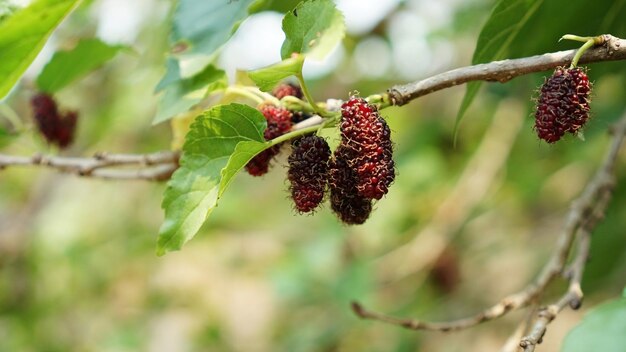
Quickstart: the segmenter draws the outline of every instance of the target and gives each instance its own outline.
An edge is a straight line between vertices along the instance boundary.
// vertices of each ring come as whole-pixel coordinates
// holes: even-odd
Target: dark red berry
[[[342,138],[341,145],[351,151],[352,158],[345,159],[349,166],[355,170],[357,178],[356,186],[360,195],[369,199],[380,199],[388,192],[388,188],[395,178],[395,165],[392,158],[393,150],[391,139],[391,132],[386,122],[379,114],[376,107],[367,103],[363,98],[351,97],[351,99],[342,105],[342,118],[340,127]]]
[[[349,164],[348,160],[354,160],[356,156],[353,150],[341,144],[334,152],[334,157],[331,161],[329,171],[329,183],[331,208],[344,223],[349,224],[362,224],[368,219],[372,209],[372,201],[360,195],[357,188],[358,178],[356,171]]]
[[[74,130],[75,132],[78,116],[77,111],[68,111],[63,117],[61,121],[60,125],[58,129],[57,139],[57,143],[60,148],[65,148],[70,145],[73,141],[74,137]]]
[[[276,98],[281,99],[286,96],[292,96],[296,97],[300,99],[304,97],[300,87],[292,83],[282,83],[273,90],[273,94]]]
[[[309,212],[313,210],[320,204],[324,197],[328,176],[328,165],[331,152],[327,142],[323,138],[316,136],[307,136],[294,140],[292,143],[293,150],[288,159],[289,167],[288,176],[291,186],[291,194],[295,204],[296,209],[300,212]]]
[[[267,127],[264,133],[264,137],[267,141],[273,139],[288,132],[291,128],[293,124],[291,120],[292,116],[291,112],[282,107],[271,105],[263,105],[259,108],[267,121]],[[256,155],[245,167],[249,174],[256,176],[260,176],[268,172],[269,165],[274,156],[278,154],[280,150],[280,146],[276,145]]]
[[[535,123],[534,127],[539,137],[549,143],[553,143],[559,140],[567,132],[575,134],[582,128],[589,118],[589,95],[591,88],[589,80],[585,71],[578,67],[566,69],[559,66],[554,72],[552,76],[546,80],[541,88],[535,112]]]
[[[73,140],[78,116],[77,112],[73,111],[68,112],[63,115],[59,112],[57,105],[54,99],[51,95],[44,93],[39,93],[32,98],[31,103],[33,108],[35,121],[39,130],[48,143],[58,145],[61,149],[69,146]]]

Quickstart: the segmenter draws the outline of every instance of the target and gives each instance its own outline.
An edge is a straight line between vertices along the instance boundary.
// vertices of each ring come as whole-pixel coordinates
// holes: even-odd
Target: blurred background
[[[446,334],[408,331],[376,322],[359,320],[348,307],[354,299],[373,309],[405,317],[444,321],[474,314],[531,281],[548,258],[570,204],[597,168],[608,145],[607,127],[625,112],[626,76],[623,62],[590,65],[589,75],[594,84],[593,117],[585,131],[585,142],[571,136],[554,146],[540,142],[533,131],[532,100],[547,73],[524,76],[506,84],[485,84],[462,124],[454,146],[453,125],[465,88],[459,86],[420,98],[406,106],[382,111],[393,132],[398,176],[388,195],[376,204],[372,217],[362,226],[344,227],[325,206],[312,216],[297,216],[288,198],[283,155],[266,177],[253,178],[243,172],[237,177],[199,234],[180,251],[157,258],[155,254],[156,236],[163,217],[160,205],[164,184],[141,181],[106,181],[65,175],[43,169],[11,168],[0,172],[0,351],[497,351],[527,313],[519,312],[465,331]],[[96,152],[139,153],[168,149],[172,138],[168,123],[152,126],[159,97],[153,89],[164,73],[173,2],[162,0],[96,0],[84,2],[55,33],[9,100],[0,109],[0,124],[10,131],[24,124],[26,132],[0,140],[3,154],[22,155],[51,151],[34,129],[29,104],[34,79],[56,49],[72,47],[79,38],[97,37],[108,43],[130,45],[134,51],[120,54],[102,68],[61,91],[56,98],[63,107],[81,111],[76,142],[64,155],[91,155]],[[324,62],[306,62],[305,75],[316,99],[345,98],[356,89],[364,96],[385,91],[389,87],[469,64],[478,35],[494,4],[492,0],[337,0],[337,6],[345,13],[348,35]],[[623,162],[618,167],[619,182],[606,220],[595,230],[591,257],[582,286],[588,296],[581,311],[565,310],[549,328],[541,351],[556,351],[567,332],[591,306],[619,294],[626,283],[626,168]],[[506,57],[519,57],[578,47],[576,43],[556,43],[565,32],[586,35],[608,32],[624,37],[618,15],[608,18],[613,1],[599,1],[592,10],[573,3],[568,10],[586,13],[586,23],[560,22],[554,18],[555,4],[546,2],[522,30]],[[282,13],[265,11],[246,19],[217,59],[233,80],[236,70],[257,68],[280,60]],[[564,290],[565,282],[552,287],[544,298],[551,301]],[[28,1],[11,1],[23,7]]]

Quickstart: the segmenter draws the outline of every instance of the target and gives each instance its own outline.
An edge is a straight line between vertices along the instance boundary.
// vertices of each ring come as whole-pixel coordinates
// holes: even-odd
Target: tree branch
[[[151,154],[98,154],[92,158],[83,158],[36,155],[32,157],[9,156],[0,154],[0,168],[12,166],[44,166],[60,171],[79,175],[112,179],[131,179],[162,180],[167,179],[175,169],[179,155],[177,152],[158,152]],[[416,82],[391,87],[388,91],[389,102],[393,105],[403,105],[419,97],[450,87],[473,81],[496,81],[504,83],[518,76],[550,69],[570,63],[577,50],[569,50],[517,59],[505,60],[454,69]],[[578,63],[587,63],[620,60],[626,60],[626,41],[608,34],[603,36],[605,43],[587,50]],[[294,130],[322,125],[325,121],[317,115],[294,126]],[[118,170],[97,170],[131,164],[139,168],[133,171],[113,172]],[[169,163],[169,167],[162,167],[145,170],[147,166],[161,165]]]
[[[495,81],[504,83],[516,77],[530,73],[539,72],[570,64],[577,50],[573,49],[529,57],[497,61],[454,69],[422,80],[402,85],[393,86],[388,91],[390,104],[399,106],[404,105],[417,98],[440,90],[472,81]],[[586,51],[579,61],[579,64],[607,61],[626,60],[626,40],[607,34],[602,36],[605,42]]]
[[[568,290],[558,302],[540,310],[539,317],[533,327],[531,334],[523,338],[519,345],[531,352],[545,333],[546,327],[567,304],[574,309],[580,307],[583,294],[579,284],[581,280],[589,250],[590,234],[597,224],[603,217],[611,197],[615,181],[614,171],[618,153],[622,145],[626,131],[626,116],[625,114],[614,128],[614,141],[601,167],[593,178],[588,183],[580,197],[573,202],[565,219],[564,225],[553,253],[536,280],[521,291],[506,297],[496,304],[473,316],[446,322],[432,322],[394,317],[365,309],[360,303],[352,302],[352,309],[360,318],[377,320],[415,330],[451,331],[468,328],[483,322],[496,319],[512,311],[529,305],[560,275],[564,273],[568,257],[577,234],[579,239],[578,253],[566,272],[570,282]]]
[[[0,169],[17,166],[44,166],[62,172],[74,174],[81,176],[88,176],[107,179],[139,179],[160,181],[168,179],[178,166],[179,152],[162,151],[149,154],[119,154],[97,153],[91,158],[81,157],[71,157],[44,155],[37,154],[30,157],[0,154]]]

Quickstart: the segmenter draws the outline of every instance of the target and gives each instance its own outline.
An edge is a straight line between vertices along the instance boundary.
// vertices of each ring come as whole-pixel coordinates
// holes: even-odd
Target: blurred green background
[[[497,351],[522,318],[522,311],[459,333],[414,332],[375,322],[358,320],[348,306],[355,299],[370,308],[402,316],[446,321],[475,313],[531,281],[548,258],[571,200],[576,197],[599,164],[608,145],[607,127],[625,112],[626,68],[623,62],[589,64],[589,75],[594,84],[593,117],[585,131],[585,142],[571,136],[554,146],[540,142],[532,129],[533,98],[547,73],[524,76],[506,84],[487,83],[465,117],[455,147],[452,128],[465,87],[455,87],[418,99],[405,107],[383,110],[393,132],[398,178],[366,224],[347,228],[336,220],[327,206],[312,216],[296,215],[288,198],[283,155],[265,178],[239,174],[200,233],[179,252],[155,257],[156,235],[163,217],[160,202],[164,184],[139,181],[107,181],[69,176],[42,169],[10,168],[0,173],[0,351]],[[80,38],[96,36],[109,43],[131,45],[134,52],[120,54],[102,68],[58,93],[60,105],[81,111],[76,144],[64,155],[91,155],[96,151],[140,153],[168,149],[172,138],[168,123],[152,126],[158,100],[152,91],[165,70],[172,2],[161,0],[96,0],[83,3],[59,28],[0,113],[2,128],[16,130],[6,117],[14,111],[25,125],[24,132],[3,140],[2,153],[16,155],[51,152],[33,128],[29,103],[35,76],[56,49],[70,47]],[[470,64],[477,36],[495,2],[486,0],[344,1],[336,1],[347,17],[348,37],[326,62],[308,66],[305,74],[316,99],[347,98],[351,90],[366,95],[385,91],[388,87]],[[566,332],[595,304],[620,293],[626,282],[626,186],[626,166],[618,165],[619,182],[606,220],[596,229],[583,287],[588,296],[580,312],[564,311],[550,327],[540,350],[557,351]],[[518,57],[578,47],[576,43],[556,42],[566,32],[590,36],[606,32],[623,37],[623,1],[573,2],[565,10],[586,15],[584,23],[554,18],[561,1],[545,2],[521,32],[506,57]],[[233,76],[236,68],[251,69],[279,60],[281,13],[262,12],[246,20],[217,62]],[[549,290],[546,300],[555,299],[564,288],[564,283]]]

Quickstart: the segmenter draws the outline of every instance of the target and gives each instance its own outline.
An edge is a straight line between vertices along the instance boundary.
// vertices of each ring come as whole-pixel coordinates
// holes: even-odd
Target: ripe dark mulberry
[[[539,137],[549,143],[553,143],[559,140],[567,132],[575,134],[582,128],[589,118],[589,95],[591,86],[585,70],[578,67],[566,69],[559,67],[554,72],[552,76],[546,80],[541,89],[537,104],[535,115],[535,123],[534,127]]]
[[[356,171],[350,166],[348,161],[355,159],[354,151],[344,145],[340,145],[334,152],[334,158],[330,161],[329,176],[330,200],[331,208],[344,223],[352,225],[364,223],[369,217],[372,210],[372,201],[360,195],[357,188],[358,178]]]
[[[281,99],[286,96],[293,96],[302,99],[303,97],[303,92],[299,86],[292,83],[282,83],[273,90],[273,94],[276,98]]]
[[[31,103],[33,108],[35,121],[40,132],[44,137],[48,143],[57,145],[61,148],[65,148],[71,144],[73,140],[77,122],[78,116],[77,112],[71,111],[61,114],[55,101],[51,95],[43,93],[39,93],[32,98]]]
[[[289,131],[293,124],[291,120],[292,116],[291,112],[282,107],[271,105],[263,105],[259,108],[267,121],[267,127],[264,133],[264,137],[267,141],[273,139]],[[276,145],[265,150],[254,157],[245,167],[248,173],[254,176],[260,176],[268,172],[270,163],[274,156],[278,154],[280,150],[280,145]]]
[[[327,142],[323,138],[316,136],[307,136],[297,139],[292,142],[293,151],[288,160],[289,165],[288,178],[291,184],[291,194],[295,204],[296,209],[300,212],[309,212],[315,209],[323,200],[328,178],[328,165],[331,152]]]
[[[376,107],[367,103],[364,99],[352,96],[350,100],[342,105],[342,119],[340,127],[342,138],[341,144],[351,152],[345,154],[352,156],[345,160],[351,168],[355,170],[357,179],[356,186],[360,195],[365,198],[372,199],[380,199],[388,192],[388,188],[395,178],[395,165],[392,157],[393,149],[390,130],[386,122],[379,114]]]

